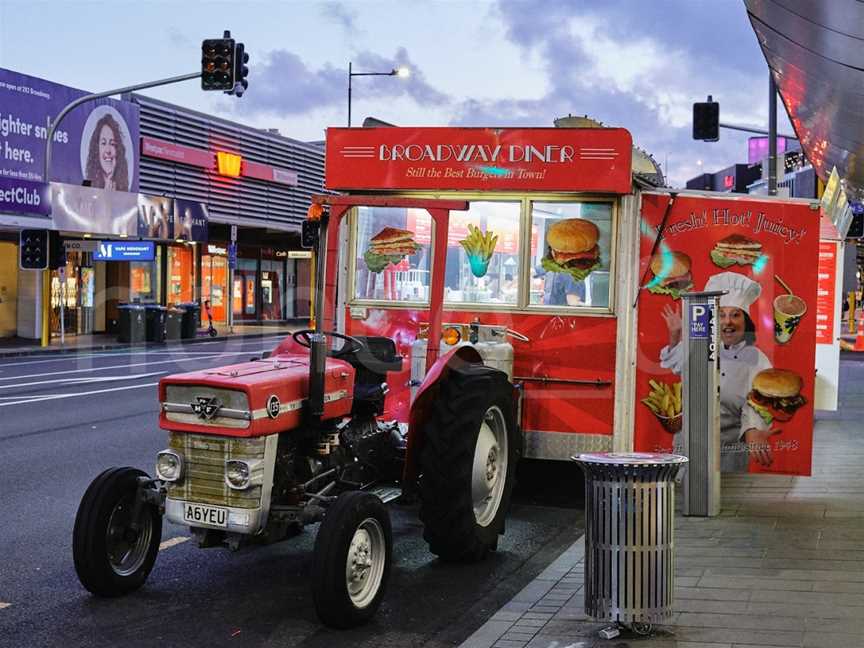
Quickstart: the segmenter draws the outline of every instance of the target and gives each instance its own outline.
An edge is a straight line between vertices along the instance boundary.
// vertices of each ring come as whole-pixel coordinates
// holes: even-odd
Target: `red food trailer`
[[[743,351],[726,357],[729,377],[722,366],[721,429],[731,439],[740,418],[739,439],[725,443],[723,454],[737,454],[737,469],[809,475],[813,409],[816,273],[819,232],[819,207],[812,201],[705,192],[675,191],[652,185],[656,178],[633,172],[633,159],[644,169],[645,155],[633,147],[629,132],[616,128],[336,128],[327,130],[327,189],[365,195],[468,200],[469,210],[450,213],[445,250],[434,249],[432,220],[424,210],[374,207],[353,209],[329,258],[341,258],[337,327],[349,335],[381,335],[395,339],[401,355],[414,359],[390,385],[385,415],[407,422],[413,385],[422,378],[429,290],[435,272],[444,275],[442,351],[451,345],[474,344],[494,366],[507,366],[512,381],[522,389],[519,424],[524,437],[524,457],[565,461],[578,452],[670,449],[681,422],[679,363],[674,360],[681,291],[719,285],[732,296],[721,300],[721,311],[735,307],[746,316],[746,345],[731,323],[726,338]],[[404,232],[389,256],[374,238],[387,229]],[[766,395],[752,389],[756,374],[771,369],[760,379],[784,383]],[[513,352],[482,342],[502,330]],[[767,456],[753,451],[769,444]]]

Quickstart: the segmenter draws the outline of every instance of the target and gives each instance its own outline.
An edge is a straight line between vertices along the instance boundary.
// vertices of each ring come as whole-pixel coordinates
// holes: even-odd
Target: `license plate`
[[[193,525],[198,524],[205,524],[223,528],[227,527],[228,510],[225,508],[213,506],[185,503],[183,511],[184,521]]]

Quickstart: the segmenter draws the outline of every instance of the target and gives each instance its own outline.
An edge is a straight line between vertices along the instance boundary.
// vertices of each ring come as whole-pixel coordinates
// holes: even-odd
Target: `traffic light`
[[[66,252],[59,232],[50,230],[48,246],[49,251],[48,260],[48,267],[51,269],[56,269],[66,265]]]
[[[41,270],[48,268],[49,244],[49,232],[46,230],[21,230],[19,241],[19,265],[21,269],[26,269]]]
[[[227,94],[233,94],[238,97],[242,97],[248,87],[248,82],[247,78],[249,71],[247,64],[249,60],[249,55],[245,51],[245,45],[237,42],[234,53],[234,84],[233,89]]]
[[[235,42],[230,36],[230,31],[225,31],[223,38],[204,40],[202,44],[202,66],[201,81],[203,90],[218,90],[229,91],[234,88],[235,74],[235,64],[234,60]]]
[[[714,142],[719,141],[719,103],[713,101],[711,96],[709,95],[706,102],[693,103],[693,139]]]

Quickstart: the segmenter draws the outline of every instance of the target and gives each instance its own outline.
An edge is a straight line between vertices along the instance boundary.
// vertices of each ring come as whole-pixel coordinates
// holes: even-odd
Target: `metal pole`
[[[718,123],[719,127],[722,128],[763,135],[769,135],[769,131],[767,130],[722,123]],[[798,141],[798,137],[790,135],[777,133],[776,136]]]
[[[348,84],[348,127],[351,127],[351,114],[352,92],[352,76],[353,78],[352,69],[352,62],[349,61]]]
[[[49,177],[51,156],[51,147],[55,130],[63,119],[70,111],[86,102],[119,94],[190,80],[201,76],[201,71],[198,72],[147,82],[83,96],[67,104],[50,124],[46,140],[46,149],[44,166],[43,181],[47,183],[51,181]]]
[[[59,293],[60,299],[60,339],[61,347],[65,345],[65,311],[66,289],[66,277],[65,266],[62,266],[57,270],[60,278],[60,289]]]
[[[773,196],[777,195],[777,108],[776,101],[777,91],[773,75],[769,69],[769,158],[768,191],[769,195]]]

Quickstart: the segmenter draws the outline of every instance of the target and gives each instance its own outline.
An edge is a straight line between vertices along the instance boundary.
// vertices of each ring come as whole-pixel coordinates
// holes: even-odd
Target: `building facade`
[[[77,108],[60,126],[54,139],[50,182],[43,182],[45,131],[38,128],[83,92],[10,71],[0,69],[0,127],[21,157],[20,163],[0,165],[0,337],[40,338],[46,320],[52,336],[110,332],[116,330],[120,305],[125,302],[154,303],[169,306],[193,302],[210,311],[214,324],[280,322],[308,316],[311,277],[309,252],[300,248],[299,230],[312,194],[323,191],[324,146],[300,141],[134,94]],[[51,229],[57,239],[55,250],[65,250],[65,264],[56,253],[50,271],[23,270],[18,267],[20,230]],[[44,94],[44,102],[31,100]]]

